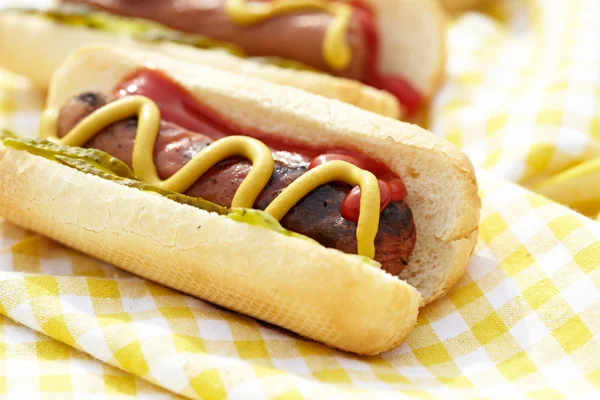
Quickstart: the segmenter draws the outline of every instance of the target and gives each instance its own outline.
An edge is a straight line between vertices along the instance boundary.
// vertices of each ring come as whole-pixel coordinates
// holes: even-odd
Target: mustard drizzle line
[[[279,14],[307,9],[318,9],[334,15],[334,19],[326,31],[322,49],[323,57],[328,65],[335,70],[343,70],[351,63],[352,53],[346,37],[353,10],[351,5],[340,2],[329,2],[322,0],[276,0],[268,2],[249,2],[245,0],[227,0],[225,4],[226,12],[233,21],[241,25],[250,25],[258,23]]]
[[[154,147],[159,130],[160,120],[160,111],[153,101],[143,96],[128,96],[107,104],[91,113],[62,138],[58,138],[57,131],[58,111],[51,109],[46,110],[42,115],[40,127],[42,137],[47,137],[64,145],[81,147],[103,129],[115,123],[134,116],[138,116],[138,125],[132,160],[134,176],[140,181],[166,190],[183,193],[207,171],[218,162],[233,156],[243,156],[252,161],[252,168],[236,192],[232,201],[232,207],[252,208],[258,196],[267,184],[274,170],[274,161],[270,149],[259,140],[244,136],[229,136],[217,140],[197,154],[169,179],[163,181],[158,177],[153,157]],[[317,187],[332,181],[342,181],[354,186],[358,185],[361,190],[360,211],[356,234],[358,254],[373,259],[375,255],[374,241],[378,230],[380,214],[380,194],[378,180],[372,173],[344,161],[330,161],[306,172],[293,182],[277,196],[264,211],[280,221],[294,205]]]
[[[378,229],[380,214],[380,193],[378,181],[374,174],[347,162],[336,160],[330,161],[315,168],[302,175],[290,184],[281,194],[277,196],[265,210],[275,218],[280,221],[296,203],[317,187],[332,181],[342,181],[353,186],[357,185],[361,188],[360,211],[356,234],[357,240],[358,254],[374,258],[375,250],[374,242]]]

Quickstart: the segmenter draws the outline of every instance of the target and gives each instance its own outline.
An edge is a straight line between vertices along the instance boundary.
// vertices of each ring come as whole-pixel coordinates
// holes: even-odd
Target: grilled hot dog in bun
[[[133,43],[139,46],[149,46],[171,55],[215,67],[294,86],[391,117],[409,117],[418,111],[441,83],[445,60],[444,13],[436,0],[203,0],[178,2],[172,0],[129,1],[61,0],[57,6],[46,11],[14,10],[0,13],[0,63],[16,72],[27,75],[43,86],[47,85],[54,71],[71,51],[80,46],[91,43]]]
[[[5,139],[0,147],[0,214],[13,222],[141,276],[239,312],[285,328],[337,348],[361,354],[376,354],[401,344],[415,322],[419,307],[444,295],[463,273],[475,245],[480,205],[471,162],[453,146],[420,128],[293,88],[178,61],[158,53],[94,46],[77,50],[58,71],[52,81],[40,131],[45,140]]]

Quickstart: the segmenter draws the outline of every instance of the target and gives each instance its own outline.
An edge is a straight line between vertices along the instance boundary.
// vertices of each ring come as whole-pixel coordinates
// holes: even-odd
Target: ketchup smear
[[[401,179],[390,171],[387,167],[360,154],[347,149],[332,148],[324,149],[295,144],[286,140],[276,139],[258,130],[238,126],[208,107],[203,105],[182,87],[158,71],[150,69],[142,69],[123,81],[115,90],[118,96],[139,95],[147,97],[156,103],[160,111],[162,120],[169,121],[193,132],[201,133],[215,140],[230,135],[242,135],[257,138],[273,149],[298,153],[312,160],[308,169],[314,168],[329,161],[336,160],[346,161],[371,172],[379,179],[380,195],[380,211],[384,210],[391,201],[401,201],[406,197],[407,191]],[[343,201],[341,212],[343,217],[354,222],[358,221],[360,206],[360,188],[355,186]]]
[[[367,71],[363,83],[378,89],[387,91],[396,97],[401,104],[407,117],[413,116],[422,104],[424,99],[421,93],[404,78],[397,76],[381,74],[379,70],[379,58],[380,42],[378,33],[375,24],[375,16],[372,10],[360,0],[351,0],[349,2],[352,6],[360,24],[368,45]]]
[[[379,179],[380,199],[380,212],[384,211],[391,201],[400,201],[404,199],[407,194],[405,186],[401,180],[392,178],[387,181]],[[336,153],[329,153],[320,155],[314,158],[309,165],[309,170],[330,161],[339,160],[353,164],[360,168],[373,172],[374,169],[370,163],[364,159],[358,158],[352,155]],[[356,186],[351,191],[343,200],[341,211],[343,217],[357,223],[360,209],[360,196],[361,194],[360,187]]]

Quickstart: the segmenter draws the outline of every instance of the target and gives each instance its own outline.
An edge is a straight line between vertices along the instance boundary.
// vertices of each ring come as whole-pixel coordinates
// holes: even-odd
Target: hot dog
[[[76,51],[57,72],[52,82],[38,140],[4,139],[0,151],[0,214],[11,221],[142,276],[231,309],[283,327],[336,348],[362,354],[376,354],[399,345],[405,338],[416,320],[419,307],[443,296],[462,274],[474,247],[480,206],[472,165],[456,148],[421,129],[295,89],[189,64],[156,53],[95,46]]]
[[[5,66],[31,77],[46,86],[52,73],[69,52],[81,45],[92,42],[128,42],[134,46],[149,46],[185,59],[302,88],[329,97],[338,99],[387,116],[409,118],[420,110],[441,82],[445,53],[443,12],[434,0],[278,0],[205,0],[190,2],[155,0],[141,2],[122,0],[105,1],[87,0],[61,0],[61,8],[45,13],[6,12],[0,15],[0,58]],[[171,40],[211,49],[199,50],[163,43]],[[35,63],[35,69],[28,61],[42,54],[46,63]],[[213,50],[225,47],[237,56]],[[81,6],[93,10],[93,14],[82,14]],[[17,59],[1,57],[8,54],[21,54]],[[139,39],[141,43],[133,44],[130,38]]]

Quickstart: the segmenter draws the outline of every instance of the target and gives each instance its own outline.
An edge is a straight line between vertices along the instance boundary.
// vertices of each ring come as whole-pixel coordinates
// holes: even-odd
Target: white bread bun
[[[293,70],[243,59],[221,51],[196,49],[188,46],[171,43],[142,43],[125,36],[116,36],[111,33],[78,26],[69,26],[36,15],[15,11],[0,12],[0,65],[31,78],[41,87],[47,87],[53,73],[70,53],[78,47],[92,43],[127,44],[147,49],[152,49],[187,60],[234,72],[300,88],[327,97],[337,99],[376,113],[395,118],[401,118],[402,110],[396,98],[386,92],[380,91],[355,81],[309,71]],[[382,72],[397,74],[405,77],[428,98],[436,91],[442,79],[445,59],[445,23],[441,7],[433,0],[368,0],[377,14],[377,21],[381,40],[380,63]]]
[[[418,307],[443,295],[463,273],[474,247],[481,205],[472,166],[466,157],[453,146],[416,126],[373,114],[335,100],[330,100],[299,90],[200,66],[191,66],[161,54],[98,46],[77,50],[59,70],[51,83],[47,105],[51,108],[61,107],[69,98],[84,91],[111,91],[126,77],[143,67],[156,68],[184,87],[205,105],[239,126],[256,128],[266,135],[315,146],[350,147],[384,163],[404,179],[417,230],[416,248],[399,280],[360,258],[259,227],[237,222],[65,167],[22,151],[3,147],[0,158],[0,214],[9,220],[139,275],[225,307],[283,327],[334,347],[361,354],[376,354],[400,345],[416,321]]]

